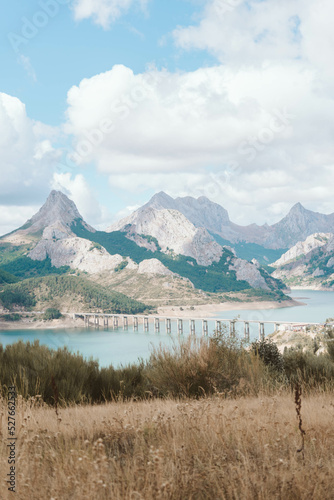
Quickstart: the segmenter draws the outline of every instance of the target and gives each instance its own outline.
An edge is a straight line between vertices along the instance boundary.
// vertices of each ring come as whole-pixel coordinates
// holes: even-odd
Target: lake
[[[143,328],[140,324],[138,332],[134,332],[131,327],[125,332],[121,327],[117,330],[100,328],[56,330],[17,330],[0,332],[0,343],[4,345],[10,344],[19,340],[30,341],[39,340],[41,344],[48,345],[51,349],[66,346],[73,352],[78,352],[87,358],[92,357],[98,360],[101,366],[107,366],[111,364],[115,366],[135,362],[140,358],[147,359],[154,346],[158,347],[160,343],[170,347],[177,339],[176,322],[172,322],[173,326],[171,335],[164,333],[164,325],[161,326],[161,332],[157,334],[153,332],[153,325],[150,324],[150,332],[143,332]],[[225,319],[233,319],[237,317],[247,320],[254,320],[264,322],[268,321],[325,322],[327,318],[334,317],[334,292],[296,290],[289,295],[295,299],[305,303],[304,306],[265,310],[249,310],[216,312],[213,317]],[[258,327],[251,325],[250,334],[252,340],[258,337]],[[266,324],[265,329],[266,336],[273,332],[273,325]],[[184,336],[188,334],[189,328],[188,321],[184,319]],[[202,326],[200,322],[196,322],[196,332],[200,336]],[[214,330],[215,322],[209,321],[209,335]],[[237,328],[237,332],[242,335],[243,326],[241,323]]]

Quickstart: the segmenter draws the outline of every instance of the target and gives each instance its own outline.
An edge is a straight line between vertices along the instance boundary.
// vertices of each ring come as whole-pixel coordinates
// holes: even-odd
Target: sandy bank
[[[17,330],[25,330],[36,329],[40,330],[45,329],[57,329],[78,328],[82,328],[84,324],[83,320],[79,319],[74,320],[70,315],[65,315],[64,317],[56,320],[52,320],[48,321],[42,320],[33,321],[33,318],[22,318],[22,320],[17,322],[12,322],[0,321],[0,331]]]
[[[243,302],[227,302],[215,304],[208,304],[192,306],[185,306],[180,309],[180,307],[171,306],[158,308],[158,314],[162,316],[167,316],[184,318],[197,317],[211,317],[218,313],[225,311],[253,310],[274,309],[289,307],[293,307],[305,305],[304,303],[292,299],[281,302],[265,301]]]

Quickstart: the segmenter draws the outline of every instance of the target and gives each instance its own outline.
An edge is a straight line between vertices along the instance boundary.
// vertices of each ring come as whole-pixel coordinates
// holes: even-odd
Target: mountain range
[[[231,222],[227,210],[203,196],[198,198],[186,197],[173,199],[164,192],[160,192],[153,196],[150,201],[130,216],[132,219],[150,208],[156,210],[166,209],[180,211],[196,228],[204,228],[210,233],[218,236],[232,244],[239,243],[252,243],[260,245],[268,249],[287,249],[311,235],[318,232],[329,232],[334,233],[334,213],[329,215],[322,214],[305,209],[300,203],[296,203],[282,220],[272,225],[265,224],[260,226],[255,223],[247,226],[241,226]],[[109,230],[115,227],[121,228],[127,224],[128,217],[112,226]]]
[[[293,206],[287,216],[275,224],[240,226],[231,222],[227,211],[221,206],[204,197],[197,198],[187,197],[174,199],[163,192],[155,194],[150,201],[127,217],[113,224],[105,231],[98,231],[84,221],[73,201],[59,191],[52,191],[42,208],[20,228],[0,238],[0,271],[4,277],[12,274],[14,281],[62,273],[71,276],[78,275],[139,300],[145,299],[147,303],[170,300],[181,301],[186,298],[194,300],[222,300],[224,294],[243,294],[279,300],[286,298],[282,292],[288,285],[293,285],[305,275],[311,275],[317,287],[331,287],[334,283],[333,267],[334,261],[334,214],[326,215],[307,210],[299,203]],[[271,263],[272,267],[261,265]]]
[[[134,298],[148,302],[172,300],[195,300],[200,301],[205,299],[222,300],[222,294],[254,293],[261,297],[283,299],[283,282],[272,277],[257,263],[238,258],[232,248],[220,245],[205,228],[195,226],[183,213],[175,209],[156,209],[152,206],[143,207],[141,220],[136,222],[137,231],[128,228],[110,228],[106,231],[98,231],[85,222],[74,203],[64,194],[58,191],[52,191],[41,209],[21,227],[0,239],[0,269],[5,277],[11,275],[22,280],[39,278],[53,274],[78,275]]]

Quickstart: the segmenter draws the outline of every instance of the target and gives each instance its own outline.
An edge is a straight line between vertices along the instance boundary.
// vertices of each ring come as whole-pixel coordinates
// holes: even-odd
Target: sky
[[[274,223],[281,219],[297,201],[307,208],[322,213],[334,213],[334,69],[333,60],[334,32],[332,25],[334,5],[331,0],[150,0],[13,0],[2,5],[0,30],[0,236],[18,227],[38,210],[52,189],[59,189],[73,199],[87,222],[101,229],[145,203],[154,193],[162,190],[173,196],[205,196],[228,209],[231,220],[239,224]]]

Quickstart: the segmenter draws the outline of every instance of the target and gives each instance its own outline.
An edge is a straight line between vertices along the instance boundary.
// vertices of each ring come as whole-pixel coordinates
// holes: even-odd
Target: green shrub
[[[253,353],[261,358],[265,365],[279,372],[284,372],[284,359],[277,346],[272,340],[265,339],[260,341],[258,340],[252,343],[251,346]]]
[[[112,366],[100,369],[97,361],[92,359],[86,360],[79,354],[73,354],[66,347],[56,350],[50,349],[46,346],[40,345],[38,341],[24,343],[20,341],[5,347],[0,344],[0,394],[5,395],[5,388],[12,384],[16,385],[18,393],[26,398],[39,394],[46,403],[51,404],[55,401],[51,380],[53,376],[59,393],[60,403],[85,402],[99,403],[119,398],[146,397],[146,391],[143,362],[136,365],[129,365],[115,370]]]
[[[53,308],[47,308],[43,316],[44,321],[45,320],[49,320],[58,319],[62,317],[62,316],[61,312],[57,309]]]
[[[0,316],[0,320],[1,319],[8,322],[20,321],[21,319],[21,315],[17,313],[12,313],[8,314],[4,314]]]
[[[90,248],[89,247],[89,251],[93,251],[94,249],[101,250],[102,250],[102,246],[98,243],[94,242],[92,242],[92,244]]]
[[[126,260],[124,260],[114,268],[114,272],[116,273],[120,271],[126,267],[127,267],[128,263],[128,261]]]

